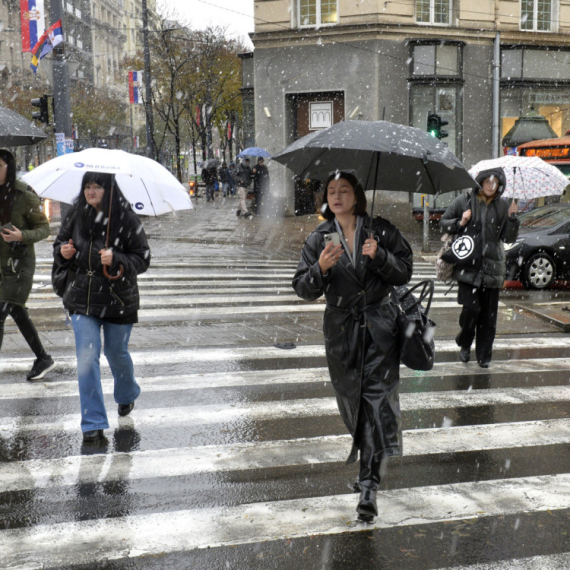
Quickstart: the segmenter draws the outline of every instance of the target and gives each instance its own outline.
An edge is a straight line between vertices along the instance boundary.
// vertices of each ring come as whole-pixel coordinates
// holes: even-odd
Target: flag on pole
[[[129,96],[129,100],[130,104],[143,104],[142,94],[141,90],[142,86],[143,71],[130,71],[128,74]]]
[[[196,122],[199,128],[200,126],[201,128],[201,110],[200,106],[197,106],[196,109]]]
[[[39,61],[54,49],[54,47],[63,42],[63,36],[61,20],[59,20],[44,32],[32,50],[32,61],[30,66],[34,73],[36,73]]]
[[[33,48],[37,43],[45,30],[45,19],[44,0],[20,0],[20,8],[22,39],[22,52],[27,53],[31,52]]]

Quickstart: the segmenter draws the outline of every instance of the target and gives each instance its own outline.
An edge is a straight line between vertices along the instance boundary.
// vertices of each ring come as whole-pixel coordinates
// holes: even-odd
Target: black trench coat
[[[324,278],[317,260],[325,246],[324,235],[336,231],[333,219],[323,223],[307,238],[293,282],[296,293],[305,300],[312,301],[324,294],[327,302],[323,325],[328,368],[342,418],[353,438],[353,447],[347,462],[356,461],[359,444],[358,426],[360,413],[373,440],[375,456],[400,455],[400,411],[398,391],[400,355],[396,319],[396,309],[390,298],[390,286],[407,284],[412,274],[413,254],[410,246],[398,229],[385,219],[375,218],[373,222],[373,234],[379,245],[375,260],[361,254],[361,248],[368,236],[369,219],[366,215],[360,233],[355,268],[346,252]]]

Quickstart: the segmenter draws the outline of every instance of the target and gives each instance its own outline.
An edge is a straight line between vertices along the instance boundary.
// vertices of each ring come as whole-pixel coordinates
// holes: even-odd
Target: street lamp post
[[[156,154],[153,135],[154,130],[153,121],[153,116],[151,94],[151,75],[150,54],[148,30],[148,17],[147,0],[142,0],[143,31],[144,53],[145,81],[145,101],[146,123],[147,149],[147,153],[150,158],[156,159]]]

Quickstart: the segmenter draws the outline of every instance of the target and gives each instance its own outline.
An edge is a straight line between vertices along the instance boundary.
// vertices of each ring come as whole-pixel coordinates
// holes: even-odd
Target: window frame
[[[416,25],[429,26],[448,27],[452,26],[453,6],[453,0],[447,0],[449,5],[449,19],[448,23],[434,22],[435,6],[435,0],[429,0],[430,5],[429,10],[429,22],[423,22],[418,20],[418,10],[417,8],[419,0],[415,0],[414,5],[414,17]]]
[[[326,27],[330,27],[338,25],[339,21],[339,0],[334,0],[336,4],[337,21],[334,23],[319,23],[321,19],[321,4],[323,0],[315,0],[316,6],[316,24],[311,24],[303,25],[301,17],[301,0],[296,0],[296,11],[298,27],[300,29],[305,29]]]
[[[519,5],[519,30],[524,32],[539,33],[557,33],[557,28],[558,2],[555,0],[550,0],[551,5],[550,8],[550,26],[548,30],[541,30],[537,29],[538,4],[539,0],[532,0],[533,6],[532,27],[531,29],[523,28],[522,15],[523,1],[520,0]]]

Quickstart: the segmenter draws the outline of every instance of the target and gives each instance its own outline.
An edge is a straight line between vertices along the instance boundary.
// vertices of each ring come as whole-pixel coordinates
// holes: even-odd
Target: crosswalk
[[[428,373],[401,368],[401,397],[404,457],[387,461],[378,498],[380,516],[369,526],[355,520],[356,495],[350,489],[357,471],[344,463],[352,444],[341,422],[327,372],[321,329],[323,302],[305,303],[293,294],[290,284],[296,261],[239,258],[228,267],[199,260],[158,260],[140,280],[142,306],[131,344],[136,373],[143,391],[131,416],[115,416],[112,378],[105,358],[100,362],[111,429],[99,447],[81,445],[73,338],[60,301],[49,288],[49,260],[40,260],[28,308],[58,363],[57,372],[34,384],[23,380],[32,360],[10,324],[6,330],[16,348],[3,353],[0,363],[0,568],[379,568],[513,568],[569,568],[568,527],[570,507],[570,339],[562,334],[507,335],[498,337],[491,369],[459,363],[452,332],[438,329],[436,366]],[[456,322],[459,309],[443,284],[437,284],[432,309],[435,318]],[[509,549],[460,549],[479,533],[488,533],[488,544],[504,534]],[[432,264],[417,262],[412,284],[435,275]],[[362,560],[350,558],[350,552],[364,552]]]

